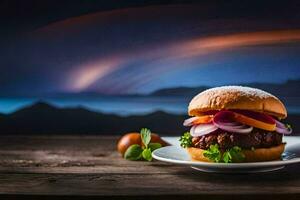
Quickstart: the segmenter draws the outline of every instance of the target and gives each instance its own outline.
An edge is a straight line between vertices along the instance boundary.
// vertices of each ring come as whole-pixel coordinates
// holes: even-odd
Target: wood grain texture
[[[169,197],[186,198],[188,194],[189,198],[212,197],[216,199],[249,197],[262,198],[271,197],[275,199],[281,198],[300,199],[300,166],[294,165],[280,171],[260,174],[216,174],[199,172],[184,166],[178,166],[156,161],[152,162],[136,162],[123,160],[116,151],[117,137],[105,137],[89,136],[85,137],[71,136],[53,136],[49,137],[27,136],[6,136],[0,138],[0,191],[1,197],[10,198],[8,197],[19,198],[29,197],[32,199],[36,197],[60,198],[64,197],[76,198],[87,197],[92,198],[109,196],[118,199],[132,197],[136,199],[140,197],[143,198],[155,195],[157,199]]]

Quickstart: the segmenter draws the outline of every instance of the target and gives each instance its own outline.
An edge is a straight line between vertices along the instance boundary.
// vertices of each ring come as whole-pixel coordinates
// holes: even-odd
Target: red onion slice
[[[234,120],[234,113],[231,111],[220,111],[220,112],[216,114],[213,120],[213,124],[217,127],[223,130],[234,133],[250,133],[253,129],[253,127],[245,125],[242,124],[232,120]]]
[[[274,130],[278,133],[284,134],[284,135],[286,134],[287,135],[292,133],[292,129],[287,127],[282,123],[277,120],[275,120],[276,126],[276,130]]]
[[[272,117],[268,115],[263,113],[257,112],[246,110],[233,109],[232,111],[243,115],[254,119],[260,121],[270,124],[275,124],[275,121]]]
[[[240,126],[244,126],[244,125],[238,122],[222,122],[223,125],[228,126],[236,126],[236,127]]]
[[[214,125],[219,128],[226,131],[233,133],[250,133],[253,129],[253,127],[244,125],[234,126],[227,126],[223,124],[218,122],[214,122]]]
[[[281,122],[277,120],[275,120],[276,126],[277,127],[282,128],[286,128],[285,124],[284,124]]]
[[[194,121],[198,119],[200,117],[192,117],[187,119],[183,122],[183,126],[192,126]]]
[[[212,123],[208,123],[210,124],[201,124],[193,126],[192,127],[190,131],[190,133],[193,137],[197,137],[206,135],[215,131],[219,128],[217,127]]]

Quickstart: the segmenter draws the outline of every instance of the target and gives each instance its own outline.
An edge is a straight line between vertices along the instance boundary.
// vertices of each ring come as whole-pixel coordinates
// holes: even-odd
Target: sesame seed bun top
[[[262,112],[276,117],[282,119],[287,117],[287,112],[285,107],[279,99],[273,95],[262,90],[249,87],[237,86],[223,86],[209,89],[202,92],[195,96],[191,101],[189,105],[188,110],[189,115],[194,116],[201,116],[206,112],[211,110],[234,109],[249,110],[257,112]]]

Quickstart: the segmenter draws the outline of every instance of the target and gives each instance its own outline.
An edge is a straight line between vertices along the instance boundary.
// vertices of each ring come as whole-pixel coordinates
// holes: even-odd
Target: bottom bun
[[[285,145],[284,143],[280,144],[280,145],[268,148],[260,148],[253,150],[242,150],[242,151],[245,156],[245,160],[242,162],[259,162],[266,161],[279,160],[281,157],[281,155],[284,151]],[[199,148],[189,147],[187,150],[192,160],[196,161],[213,162],[207,158],[203,155],[204,150]]]

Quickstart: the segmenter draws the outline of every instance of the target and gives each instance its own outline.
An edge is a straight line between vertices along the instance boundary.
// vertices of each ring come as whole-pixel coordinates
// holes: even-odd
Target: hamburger
[[[275,96],[262,90],[248,87],[236,86],[223,86],[205,90],[194,97],[189,104],[188,109],[188,114],[192,117],[184,121],[184,126],[190,127],[190,131],[185,133],[180,139],[181,146],[186,148],[192,160],[210,162],[223,162],[227,163],[234,162],[253,162],[277,160],[281,158],[281,155],[284,151],[285,145],[282,141],[282,135],[291,134],[292,130],[290,126],[279,121],[287,117],[287,112],[283,103]]]

